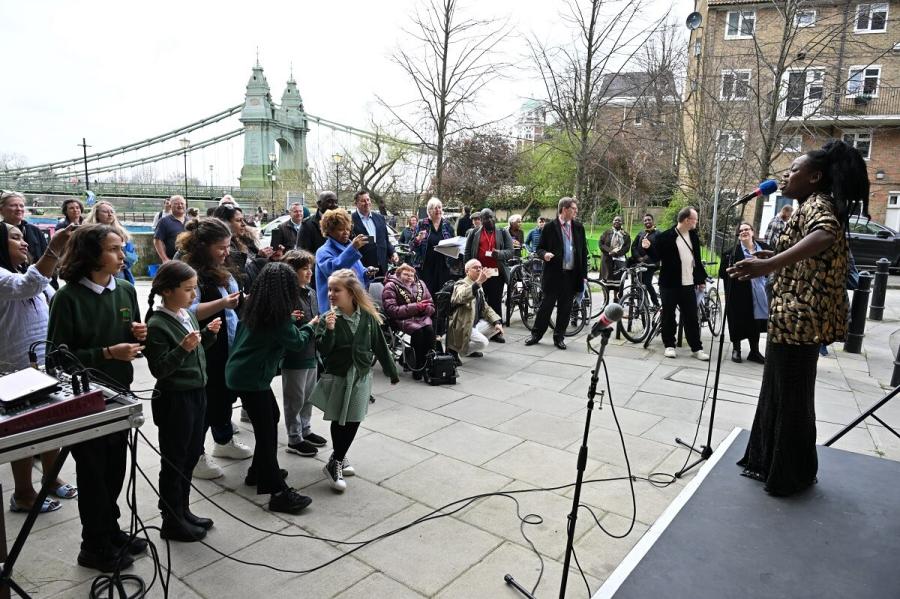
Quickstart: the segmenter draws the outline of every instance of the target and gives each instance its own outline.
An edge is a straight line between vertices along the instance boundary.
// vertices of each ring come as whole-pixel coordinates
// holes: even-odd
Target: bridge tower
[[[244,141],[244,157],[240,180],[241,189],[268,189],[270,185],[269,173],[270,167],[269,152],[278,152],[276,195],[284,199],[284,191],[298,191],[305,190],[309,182],[306,138],[309,128],[301,97],[292,73],[282,95],[280,107],[274,104],[262,67],[257,60],[246,88],[245,101],[240,118],[245,128]]]

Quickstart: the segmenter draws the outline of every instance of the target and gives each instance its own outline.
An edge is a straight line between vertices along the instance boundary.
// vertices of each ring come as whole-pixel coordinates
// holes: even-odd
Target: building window
[[[795,23],[796,27],[801,28],[812,27],[816,24],[817,10],[798,10],[795,16]]]
[[[886,28],[888,13],[888,3],[857,4],[855,24],[855,32],[860,33],[876,33],[885,32]]]
[[[725,39],[747,39],[752,38],[755,32],[755,24],[756,20],[755,11],[728,11],[726,18],[726,24]]]
[[[781,117],[810,116],[816,112],[824,97],[824,69],[809,69],[792,71],[785,73],[783,80]]]
[[[844,131],[843,140],[860,151],[864,159],[868,160],[870,158],[872,141],[872,131]]]
[[[802,135],[782,135],[780,138],[780,143],[782,152],[792,154],[798,154],[802,152],[802,142],[803,140]]]
[[[718,148],[721,158],[727,160],[732,160],[741,159],[743,156],[745,142],[744,137],[745,133],[742,131],[724,131],[719,133],[718,142]]]
[[[863,95],[877,97],[881,70],[881,66],[853,66],[849,68],[849,74],[847,86],[847,94],[852,96]]]
[[[702,48],[701,41],[697,40],[696,42],[695,40],[694,51],[694,55],[700,57]]]
[[[751,70],[727,70],[722,72],[720,95],[720,100],[747,100],[749,96],[749,86]]]
[[[900,192],[891,192],[888,197],[887,207],[894,208],[900,207]]]

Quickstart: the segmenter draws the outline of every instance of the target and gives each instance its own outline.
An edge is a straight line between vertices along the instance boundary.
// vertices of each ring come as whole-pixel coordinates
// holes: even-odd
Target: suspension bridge
[[[91,192],[100,198],[124,200],[129,210],[158,209],[159,200],[178,193],[193,201],[207,202],[226,194],[255,205],[272,203],[272,210],[291,201],[314,197],[315,189],[330,186],[340,187],[340,162],[350,145],[379,137],[387,144],[403,146],[419,153],[429,152],[423,146],[307,113],[292,73],[288,79],[279,104],[275,103],[261,65],[257,60],[246,88],[244,102],[158,135],[103,151],[89,153],[85,140],[81,156],[0,171],[0,188],[20,190],[40,206],[43,200],[54,203],[53,196],[77,196]],[[309,153],[307,143],[312,141],[313,153]],[[202,139],[192,143],[187,136]]]

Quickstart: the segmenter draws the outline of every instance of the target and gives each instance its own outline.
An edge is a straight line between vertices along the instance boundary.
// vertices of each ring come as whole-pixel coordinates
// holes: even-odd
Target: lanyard
[[[565,222],[560,224],[563,232],[563,233],[571,244],[572,239],[571,222]]]

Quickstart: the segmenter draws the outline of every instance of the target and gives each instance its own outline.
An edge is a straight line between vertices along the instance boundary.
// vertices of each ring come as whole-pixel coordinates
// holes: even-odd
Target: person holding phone
[[[484,269],[497,271],[498,276],[491,276],[485,280],[482,287],[487,302],[496,314],[502,315],[503,293],[504,287],[509,278],[509,269],[507,261],[517,255],[519,250],[516,246],[516,242],[507,229],[497,228],[494,212],[488,208],[480,211],[481,225],[470,230],[467,236],[463,258],[467,261],[476,259],[480,262]],[[490,337],[491,341],[504,343],[505,339],[502,333]]]
[[[362,190],[355,193],[354,200],[356,210],[352,215],[353,225],[351,235],[366,234],[368,243],[360,249],[362,256],[362,262],[366,267],[378,269],[374,276],[384,276],[387,272],[388,262],[398,263],[399,257],[389,239],[386,221],[382,215],[372,210],[372,204],[368,191]]]
[[[362,262],[362,249],[369,243],[367,234],[358,234],[351,239],[352,223],[350,215],[342,208],[326,211],[321,220],[321,231],[326,240],[316,253],[316,283],[317,301],[319,306],[328,306],[328,279],[335,271],[343,269],[350,269],[356,274],[364,288],[368,289],[371,277]]]
[[[458,354],[462,353],[469,357],[483,357],[483,350],[487,348],[490,337],[503,334],[500,315],[494,311],[486,300],[483,288],[486,281],[497,275],[494,269],[485,269],[478,259],[470,259],[465,266],[466,276],[455,283],[450,302],[452,313],[446,338],[448,350],[458,365],[462,364]]]

